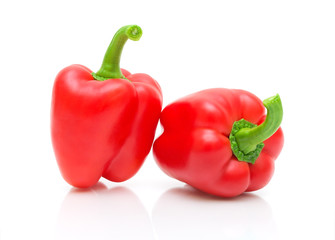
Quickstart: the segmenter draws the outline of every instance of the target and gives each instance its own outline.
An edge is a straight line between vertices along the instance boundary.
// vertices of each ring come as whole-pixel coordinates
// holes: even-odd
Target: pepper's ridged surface
[[[143,31],[136,25],[129,25],[121,28],[115,35],[106,52],[101,68],[97,73],[93,74],[91,70],[81,65],[72,65],[60,71],[55,80],[52,97],[51,114],[51,133],[53,146],[59,168],[64,179],[73,186],[81,188],[90,187],[97,183],[102,176],[109,180],[117,182],[124,181],[130,178],[139,170],[151,148],[162,106],[162,92],[157,82],[147,74],[131,74],[119,66],[122,49],[127,39],[139,40]]]
[[[238,160],[232,151],[229,138],[235,122],[243,119],[258,127],[266,120],[266,110],[261,100],[249,92],[241,90],[217,88],[204,90],[184,97],[170,104],[162,111],[160,121],[164,129],[163,133],[158,137],[154,143],[153,151],[156,162],[163,171],[170,176],[186,183],[202,191],[215,195],[225,197],[233,197],[248,191],[253,191],[264,187],[270,180],[274,171],[274,161],[278,156],[283,146],[283,133],[280,127],[270,138],[263,142],[264,146],[254,164]]]

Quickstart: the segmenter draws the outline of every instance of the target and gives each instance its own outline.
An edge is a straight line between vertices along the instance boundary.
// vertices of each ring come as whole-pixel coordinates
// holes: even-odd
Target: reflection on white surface
[[[264,200],[258,196],[253,194],[244,194],[238,197],[231,199],[224,199],[210,196],[200,192],[187,186],[183,188],[174,188],[169,190],[162,195],[156,204],[153,211],[153,223],[155,231],[160,240],[170,239],[209,239],[213,240],[218,239],[246,239],[250,240],[255,239],[259,240],[264,239],[277,239],[275,222],[274,222],[270,205]]]
[[[136,195],[131,191],[124,187],[118,187],[109,189],[100,182],[96,186],[88,190],[72,189],[65,198],[60,211],[56,231],[57,239],[69,239],[73,240],[78,239],[84,240],[85,239],[137,239],[139,236],[144,239],[153,239],[153,233],[149,217],[144,207]]]

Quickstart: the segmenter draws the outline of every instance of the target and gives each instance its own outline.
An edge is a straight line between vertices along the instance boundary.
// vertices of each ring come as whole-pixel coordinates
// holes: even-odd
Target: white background
[[[335,205],[334,192],[335,176],[334,138],[335,20],[335,1],[284,0],[278,1],[125,1],[5,1],[0,1],[0,113],[0,239],[210,239],[335,239]],[[284,149],[276,162],[276,170],[271,183],[262,190],[233,199],[219,199],[200,193],[165,175],[156,165],[151,153],[137,175],[129,181],[119,184],[103,180],[95,187],[86,191],[74,190],[61,178],[51,146],[49,119],[52,85],[58,71],[73,63],[83,64],[94,71],[98,70],[107,47],[117,29],[128,24],[139,24],[143,30],[143,36],[139,42],[127,41],[120,65],[133,73],[142,72],[148,73],[160,83],[164,96],[164,106],[182,96],[202,89],[214,87],[241,88],[249,91],[264,99],[277,93],[281,94],[284,110],[284,119],[282,125],[285,135]]]

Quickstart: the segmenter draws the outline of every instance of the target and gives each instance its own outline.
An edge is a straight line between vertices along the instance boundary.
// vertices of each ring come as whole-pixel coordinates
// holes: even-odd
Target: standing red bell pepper
[[[236,196],[246,191],[255,191],[265,186],[270,180],[274,171],[274,161],[278,156],[283,146],[283,133],[280,127],[283,113],[281,101],[279,95],[267,99],[262,102],[254,95],[244,90],[218,89],[208,89],[185,97],[167,106],[162,112],[160,120],[165,132],[154,142],[154,156],[161,169],[170,176],[186,183],[200,190],[217,196],[228,197]],[[268,111],[265,117],[265,107]]]
[[[118,30],[107,50],[100,70],[94,73],[89,69],[81,65],[72,65],[60,71],[55,80],[53,89],[51,113],[51,125],[52,141],[58,165],[65,180],[73,186],[82,188],[89,187],[97,183],[101,176],[109,180],[117,182],[124,181],[130,178],[138,171],[151,148],[162,105],[162,95],[160,87],[156,81],[148,75],[140,73],[136,74],[131,74],[119,66],[121,53],[125,42],[129,39],[136,41],[140,39],[142,32],[141,27],[134,25],[127,25]]]

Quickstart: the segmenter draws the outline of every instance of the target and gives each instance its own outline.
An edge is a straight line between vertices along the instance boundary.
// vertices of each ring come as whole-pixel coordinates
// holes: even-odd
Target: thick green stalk
[[[96,80],[103,81],[109,79],[125,78],[121,72],[120,65],[120,60],[123,48],[127,40],[130,39],[134,41],[138,41],[142,35],[142,31],[140,27],[136,25],[128,25],[119,29],[114,36],[106,52],[104,57],[103,62],[99,71],[95,73],[91,73]]]
[[[234,123],[233,129],[230,136],[231,145],[233,152],[237,158],[241,161],[245,161],[250,163],[254,163],[261,151],[264,146],[263,142],[274,134],[280,126],[283,116],[283,112],[281,100],[278,94],[263,101],[263,103],[267,110],[267,115],[265,121],[261,125],[257,126],[243,119]]]

